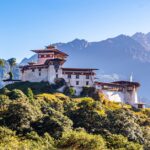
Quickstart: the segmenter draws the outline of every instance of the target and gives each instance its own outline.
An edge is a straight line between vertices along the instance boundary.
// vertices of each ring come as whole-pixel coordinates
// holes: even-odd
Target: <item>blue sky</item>
[[[32,49],[41,48],[51,43],[58,42],[65,42],[70,41],[76,38],[85,39],[89,41],[99,41],[107,38],[116,36],[120,34],[124,34],[131,35],[138,31],[146,33],[146,32],[150,32],[150,0],[0,0],[0,57],[6,59],[12,57],[16,57],[19,61],[25,57],[29,57],[32,53],[28,50]]]

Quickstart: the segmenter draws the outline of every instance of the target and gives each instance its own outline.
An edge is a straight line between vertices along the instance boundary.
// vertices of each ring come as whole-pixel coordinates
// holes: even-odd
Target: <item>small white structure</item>
[[[136,107],[138,106],[138,103],[137,90],[140,85],[139,83],[135,82],[127,81],[121,81],[109,83],[96,82],[94,81],[96,73],[94,71],[98,69],[86,68],[64,68],[63,65],[65,63],[66,59],[69,56],[65,53],[60,51],[53,46],[51,45],[44,48],[46,49],[32,50],[32,51],[38,54],[38,60],[36,64],[32,62],[25,66],[20,67],[21,69],[21,80],[24,81],[36,82],[47,81],[50,83],[54,83],[55,79],[58,78],[63,78],[69,86],[74,87],[76,91],[76,95],[79,95],[82,90],[83,87],[87,86],[91,87],[95,87],[106,95],[110,100],[129,104]]]
[[[138,82],[124,81],[116,81],[118,82],[107,83],[99,82],[95,82],[95,85],[98,90],[99,88],[99,91],[105,94],[109,100],[113,101],[118,102],[129,104],[135,107],[145,107],[140,105],[142,104],[140,103],[139,102],[137,93],[139,86],[140,88],[140,84]]]

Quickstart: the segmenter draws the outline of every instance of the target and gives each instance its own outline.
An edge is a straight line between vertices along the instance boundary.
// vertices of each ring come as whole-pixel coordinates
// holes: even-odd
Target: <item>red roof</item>
[[[137,82],[123,81],[117,81],[115,82],[106,83],[104,82],[95,82],[95,84],[100,85],[114,86],[123,86],[121,87],[126,86],[134,86],[138,87],[141,85]]]
[[[110,86],[115,86],[119,87],[123,85],[115,84],[116,83],[111,83],[99,82],[95,82],[96,85],[100,85],[105,86],[103,85]]]
[[[42,64],[38,65],[40,64],[33,64],[35,65],[30,65],[20,66],[20,68],[24,70],[25,68],[25,70],[30,68],[34,69],[35,68],[48,68],[48,65]]]
[[[30,50],[36,53],[51,53],[52,52],[64,55],[65,56],[69,56],[67,54],[57,49],[53,46],[48,46],[44,49]]]
[[[113,83],[121,85],[134,86],[132,85],[139,87],[140,87],[140,83],[136,82],[124,81],[114,81],[116,82],[111,82]]]
[[[65,71],[90,71],[97,70],[99,69],[89,68],[62,68],[64,72]]]

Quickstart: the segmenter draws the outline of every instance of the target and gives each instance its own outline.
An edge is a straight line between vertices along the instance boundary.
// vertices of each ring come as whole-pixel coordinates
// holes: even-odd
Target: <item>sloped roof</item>
[[[51,53],[52,52],[66,56],[67,56],[69,55],[57,49],[53,46],[48,46],[44,49],[30,50],[36,53]]]

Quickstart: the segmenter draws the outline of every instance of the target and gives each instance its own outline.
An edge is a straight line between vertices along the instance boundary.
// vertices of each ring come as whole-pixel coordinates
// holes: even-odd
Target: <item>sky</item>
[[[98,41],[106,39],[110,37],[114,37],[120,34],[132,35],[136,32],[143,32],[145,33],[150,32],[150,0],[0,0],[0,58],[7,59],[13,57],[17,58],[18,62],[25,57],[29,57],[33,54],[29,51],[32,49],[45,48],[43,47],[49,44],[59,42],[66,42],[71,41],[76,38],[82,39],[86,39],[88,41]]]

